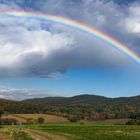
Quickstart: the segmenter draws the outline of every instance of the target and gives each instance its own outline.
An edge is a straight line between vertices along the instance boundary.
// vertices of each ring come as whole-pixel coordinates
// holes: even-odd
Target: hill
[[[31,99],[20,101],[15,101],[0,99],[0,107],[5,111],[16,114],[23,114],[40,113],[51,114],[63,116],[70,118],[74,116],[75,117],[79,119],[97,120],[102,119],[126,118],[131,117],[136,117],[140,112],[140,96],[127,97],[113,98],[109,98],[101,96],[93,95],[88,95],[84,94],[86,95],[80,95],[72,97],[51,97],[41,98]]]
[[[24,100],[24,102],[28,102],[29,104],[29,102],[40,103],[47,103],[53,105],[57,104],[58,105],[63,105],[67,106],[72,105],[93,105],[95,106],[106,105],[104,106],[109,105],[114,105],[114,106],[116,105],[117,107],[121,105],[131,105],[137,107],[135,106],[140,106],[140,96],[124,97],[114,98],[110,98],[102,96],[92,95],[84,94],[86,95],[79,95],[71,97],[53,97],[39,98]]]

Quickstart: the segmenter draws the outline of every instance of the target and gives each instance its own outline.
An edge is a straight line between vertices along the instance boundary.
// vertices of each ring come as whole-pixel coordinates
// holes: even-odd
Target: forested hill
[[[90,104],[92,105],[97,103],[97,102],[101,103],[102,102],[107,102],[112,100],[111,98],[107,98],[102,96],[92,95],[77,95],[79,96],[67,97],[54,97],[38,98],[26,100],[24,101],[31,102],[40,102],[52,104],[66,105],[79,104]]]
[[[140,94],[139,96],[127,97],[111,98],[106,97],[102,96],[92,95],[88,95],[84,94],[86,95],[81,95],[70,97],[53,97],[39,98],[24,100],[24,102],[28,102],[41,103],[47,103],[53,105],[67,105],[65,106],[74,105],[92,105],[90,106],[94,105],[96,106],[109,105],[116,105],[116,107],[120,106],[121,105],[125,105],[140,106]]]
[[[68,116],[75,115],[82,119],[85,118],[91,120],[95,119],[114,118],[126,118],[132,115],[139,114],[140,112],[140,96],[128,97],[113,98],[109,98],[101,96],[91,95],[78,95],[80,96],[68,97],[50,97],[34,99],[30,99],[22,101],[15,101],[0,99],[0,109],[12,113],[40,113],[55,114],[59,115]]]

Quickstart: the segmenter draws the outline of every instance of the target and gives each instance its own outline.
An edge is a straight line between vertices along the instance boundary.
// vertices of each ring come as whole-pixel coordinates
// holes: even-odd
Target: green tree
[[[37,124],[38,122],[36,119],[32,118],[28,118],[27,120],[27,124]]]
[[[39,125],[40,124],[44,124],[45,120],[43,117],[39,117],[38,120]]]
[[[1,109],[0,111],[0,120],[2,116],[3,112],[4,113]]]

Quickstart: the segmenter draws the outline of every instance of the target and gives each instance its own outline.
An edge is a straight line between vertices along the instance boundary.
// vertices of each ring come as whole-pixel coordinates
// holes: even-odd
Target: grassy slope
[[[26,119],[31,118],[38,119],[36,118],[43,117],[45,119],[45,123],[56,122],[67,122],[68,120],[66,118],[58,116],[53,115],[39,114],[17,114],[15,115]]]
[[[62,122],[67,122],[68,120],[66,118],[58,116],[53,115],[39,114],[12,114],[14,115],[10,114],[12,115],[3,116],[2,118],[10,118],[15,119],[19,122],[21,122],[26,123],[28,118],[32,118],[36,119],[40,117],[43,117],[45,119],[45,123],[49,123]]]

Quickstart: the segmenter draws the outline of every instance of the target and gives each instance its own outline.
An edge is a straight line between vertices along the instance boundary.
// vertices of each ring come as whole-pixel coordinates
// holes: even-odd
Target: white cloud
[[[57,73],[62,73],[66,71],[70,68],[81,67],[83,68],[88,67],[110,67],[126,65],[130,62],[128,58],[121,53],[116,50],[109,45],[100,40],[99,40],[92,36],[81,32],[71,28],[66,27],[63,25],[48,22],[35,19],[23,18],[18,18],[20,19],[4,16],[2,16],[0,22],[0,77],[5,77],[18,76],[22,77],[39,76],[51,76]],[[74,19],[78,21],[84,22],[92,26],[121,41],[125,44],[129,44],[132,50],[137,50],[138,40],[134,33],[139,31],[139,25],[137,21],[139,16],[139,8],[132,8],[135,6],[125,7],[126,9],[115,3],[111,1],[107,2],[90,0],[88,1],[83,1],[80,3],[76,4],[76,2],[72,1],[67,2],[62,0],[56,2],[54,6],[54,1],[45,1],[37,2],[38,10],[42,10],[44,12],[50,13]],[[23,8],[12,2],[12,5],[6,4],[1,5],[0,8],[1,10],[8,9],[18,9],[18,10]],[[136,23],[126,22],[128,19]],[[132,23],[135,26],[131,29],[130,27]],[[126,13],[130,13],[128,17],[126,17]],[[131,20],[132,16],[135,20]],[[136,48],[132,47],[135,46]]]
[[[24,89],[8,88],[0,88],[0,98],[10,99],[15,100],[22,100],[26,99],[42,97],[46,97],[50,96],[50,95],[47,90],[43,89],[45,90],[37,89]]]
[[[125,20],[126,28],[128,31],[128,32],[132,33],[130,32],[135,33],[139,33],[140,35],[140,4],[135,4],[129,7],[129,14],[128,18],[127,16]]]
[[[16,21],[14,21],[17,26],[10,26],[1,27],[0,30],[1,30],[0,37],[0,50],[1,48],[0,55],[0,71],[1,71],[0,75],[3,76],[14,76],[19,74],[21,76],[25,74],[26,75],[30,69],[40,69],[39,64],[40,66],[42,62],[42,66],[47,71],[48,68],[49,70],[49,65],[46,69],[43,65],[45,63],[48,61],[49,57],[59,50],[67,51],[70,50],[74,42],[74,39],[66,33],[52,33],[49,31],[44,30],[37,28],[33,30],[28,30],[29,26],[23,25],[25,26],[18,26]],[[24,73],[22,70],[20,69],[24,69]]]
[[[68,46],[72,44],[72,39],[65,34],[53,34],[47,31],[42,30],[38,31],[29,31],[25,29],[21,29],[17,30],[16,28],[16,32],[14,29],[11,31],[8,32],[12,35],[1,35],[1,40],[0,45],[1,43],[0,60],[0,66],[9,66],[13,65],[17,63],[20,63],[20,59],[21,59],[25,56],[29,55],[30,54],[41,55],[42,59],[46,57],[53,52],[59,49],[63,49],[61,48],[68,49],[65,47],[70,47]],[[14,35],[15,34],[17,35]]]
[[[107,0],[84,0],[72,1],[74,0],[67,1],[63,0],[57,1],[58,0],[51,1],[53,0],[48,0],[46,1],[42,1],[38,2],[38,6],[39,5],[37,9],[44,12],[66,17],[85,23],[111,36],[120,41],[129,47],[134,51],[140,54],[139,47],[139,37],[136,31],[138,32],[139,30],[139,18],[140,16],[138,15],[139,11],[139,5],[140,5],[139,1],[134,1],[130,3],[126,6],[122,0],[121,4],[117,4],[119,3],[112,1],[114,0],[105,1]],[[54,1],[57,6],[59,7],[54,7]],[[126,21],[129,20],[131,25],[128,24],[130,23]],[[128,28],[129,30],[132,29],[128,33]],[[135,33],[131,31],[133,31],[134,29]]]
[[[5,98],[5,96],[4,95],[0,95],[0,98]]]

